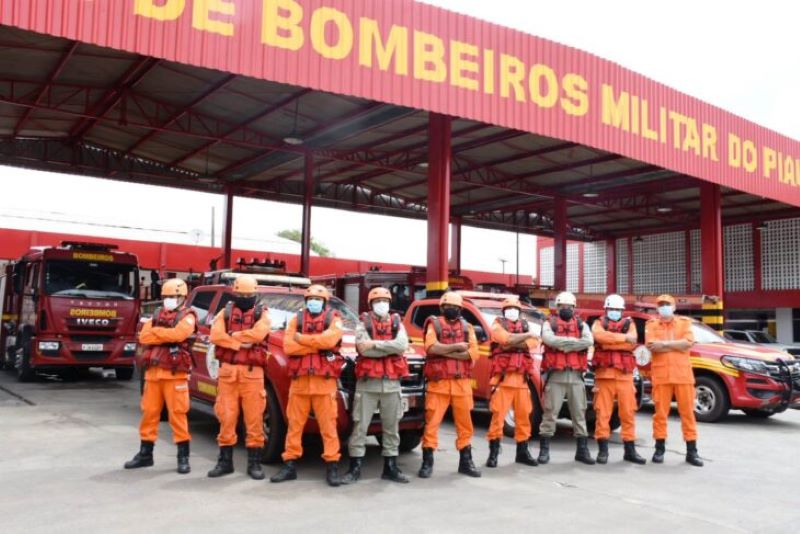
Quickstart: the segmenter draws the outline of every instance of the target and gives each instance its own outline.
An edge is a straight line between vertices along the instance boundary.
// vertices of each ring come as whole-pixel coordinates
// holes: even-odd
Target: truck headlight
[[[126,352],[135,352],[137,348],[137,343],[133,342],[131,343],[126,343],[124,346],[123,351]]]
[[[766,363],[760,360],[726,355],[721,358],[723,365],[742,371],[763,375],[770,375],[769,369]]]
[[[40,352],[58,352],[60,349],[60,342],[56,341],[39,341],[38,344],[38,348]]]

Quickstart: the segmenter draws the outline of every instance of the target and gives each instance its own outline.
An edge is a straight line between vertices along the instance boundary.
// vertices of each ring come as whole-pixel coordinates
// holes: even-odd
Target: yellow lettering
[[[486,94],[494,94],[494,82],[495,60],[494,51],[490,49],[485,49],[484,54],[483,89]]]
[[[232,22],[225,22],[217,20],[213,20],[209,17],[212,12],[228,16],[235,16],[235,5],[228,0],[195,0],[193,11],[193,27],[198,30],[211,32],[226,36],[234,36],[234,26]]]
[[[185,0],[168,0],[161,5],[157,5],[155,0],[135,0],[134,9],[134,14],[137,15],[161,21],[173,21],[179,18],[185,9]]]
[[[526,102],[525,91],[522,82],[525,75],[525,67],[523,62],[516,57],[506,54],[500,54],[500,96],[504,98],[509,98],[511,88],[513,88],[515,99],[520,102]]]
[[[763,149],[763,176],[768,179],[771,175],[771,172],[777,168],[777,154],[775,150],[765,146]]]
[[[667,112],[666,108],[662,106],[659,112],[659,130],[660,140],[662,144],[665,144],[667,140]]]
[[[447,71],[444,59],[445,51],[443,40],[434,35],[414,30],[414,77],[421,80],[441,83],[445,81],[447,76]]]
[[[681,125],[685,122],[685,117],[681,114],[677,112],[673,111],[669,111],[669,118],[673,125],[673,145],[675,149],[679,149],[681,146],[680,142],[681,136]]]
[[[642,99],[641,104],[641,109],[642,125],[641,129],[642,133],[642,137],[652,140],[658,140],[658,133],[654,130],[649,127],[649,103],[646,99]]]
[[[741,167],[741,161],[742,157],[741,150],[741,141],[739,137],[729,132],[728,139],[728,163],[730,167],[737,168]]]
[[[756,148],[753,142],[749,140],[745,140],[742,145],[742,153],[743,165],[745,170],[750,173],[755,172],[757,165],[757,153]]]
[[[354,41],[354,36],[352,24],[345,13],[330,7],[320,7],[312,13],[310,25],[310,39],[313,47],[323,58],[340,60],[346,58],[352,50]],[[337,38],[334,44],[327,43],[326,34],[326,27],[331,22],[337,29]]]
[[[261,39],[263,44],[294,51],[299,50],[304,45],[304,34],[300,24],[303,17],[303,7],[294,0],[264,0]]]
[[[639,97],[635,95],[631,95],[631,125],[632,133],[639,134],[640,126],[640,101]],[[641,103],[646,105],[646,101],[644,99]]]
[[[564,95],[561,99],[561,106],[568,115],[578,116],[582,116],[588,113],[589,108],[588,87],[588,83],[584,77],[578,74],[572,73],[567,73],[562,80]]]
[[[477,77],[479,70],[478,62],[470,58],[477,58],[479,51],[477,46],[453,40],[450,44],[450,71],[451,83],[455,86],[477,91],[479,88]],[[474,76],[464,76],[465,72]]]
[[[783,169],[783,182],[793,186],[797,186],[795,179],[795,162],[793,158],[787,156],[784,160]]]
[[[607,84],[603,84],[601,89],[602,101],[602,123],[616,128],[620,128],[625,131],[630,131],[630,95],[624,91],[621,92],[618,99],[614,99],[614,91],[613,87]]]
[[[708,124],[704,123],[702,125],[702,149],[704,158],[717,162],[718,161],[716,143],[717,145],[717,133],[716,128]]]
[[[682,149],[684,151],[692,150],[696,155],[700,155],[701,146],[699,133],[696,120],[688,116],[685,121],[686,125],[686,135],[683,140]]]
[[[558,80],[554,70],[549,66],[542,64],[536,64],[531,67],[528,81],[530,93],[531,101],[539,106],[543,108],[551,108],[557,103],[559,95],[559,89]],[[544,91],[542,85],[543,81],[545,86]]]
[[[402,26],[392,25],[387,39],[384,43],[381,36],[377,21],[362,16],[360,25],[359,64],[371,68],[373,64],[372,52],[374,49],[380,71],[388,71],[390,62],[394,59],[395,74],[402,75],[408,75],[408,29]]]

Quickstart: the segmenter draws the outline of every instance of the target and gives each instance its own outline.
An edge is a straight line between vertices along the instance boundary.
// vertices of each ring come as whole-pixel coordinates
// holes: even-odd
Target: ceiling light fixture
[[[636,236],[633,240],[634,243],[641,243],[645,240],[640,236]]]
[[[672,208],[667,206],[656,207],[656,211],[660,213],[668,213],[672,211]]]
[[[591,190],[587,191],[581,195],[585,198],[596,198],[600,196],[599,193]]]

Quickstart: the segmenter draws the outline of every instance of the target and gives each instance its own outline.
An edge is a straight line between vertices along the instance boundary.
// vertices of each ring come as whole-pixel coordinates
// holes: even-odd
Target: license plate
[[[103,344],[82,344],[81,346],[81,350],[84,351],[94,351],[99,352],[104,350],[104,348]]]

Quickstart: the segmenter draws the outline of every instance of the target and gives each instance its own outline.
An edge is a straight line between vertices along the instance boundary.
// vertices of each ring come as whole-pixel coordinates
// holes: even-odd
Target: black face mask
[[[447,320],[452,321],[456,320],[460,315],[460,310],[457,308],[445,308],[443,311],[443,315]]]
[[[248,311],[254,307],[256,302],[256,296],[254,295],[252,296],[235,296],[233,301],[237,308],[243,311]]]
[[[568,321],[572,319],[574,315],[574,310],[569,308],[563,308],[558,310],[559,317],[564,321]]]

